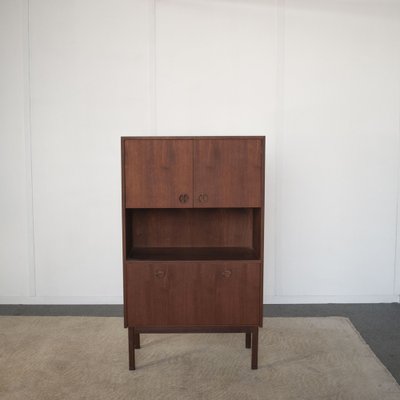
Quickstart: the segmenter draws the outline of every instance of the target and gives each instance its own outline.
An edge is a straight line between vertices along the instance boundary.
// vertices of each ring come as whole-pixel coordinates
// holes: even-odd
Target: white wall
[[[380,299],[393,294],[395,260],[400,108],[400,2],[386,1],[341,1],[287,0],[285,10],[283,93],[284,109],[284,128],[280,137],[278,213],[280,232],[278,239],[278,261],[276,273],[276,295],[284,296],[324,296],[361,296]]]
[[[122,299],[120,200],[120,135],[267,135],[265,302],[358,302],[397,301],[400,290],[400,267],[397,234],[398,174],[400,158],[400,1],[380,0],[156,0],[29,0],[0,0],[0,188],[0,303],[120,303]]]
[[[22,1],[6,0],[0,0],[0,7],[0,296],[24,296],[29,294],[30,286],[30,262],[32,258],[30,237],[32,233],[30,213],[30,179],[28,175],[29,167],[29,144],[25,137],[26,127],[29,120],[27,116],[26,100],[27,92],[25,63],[26,19],[26,10]]]
[[[121,224],[120,137],[124,135],[149,133],[149,104],[148,81],[149,77],[148,36],[149,7],[145,1],[78,0],[74,1],[54,0],[31,0],[30,12],[32,119],[31,129],[32,141],[33,197],[35,222],[36,284],[37,296],[90,296],[94,302],[98,296],[106,302],[115,300],[121,294]]]

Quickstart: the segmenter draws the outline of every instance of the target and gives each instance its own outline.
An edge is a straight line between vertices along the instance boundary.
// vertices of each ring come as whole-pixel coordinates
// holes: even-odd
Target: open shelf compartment
[[[153,260],[157,261],[190,260],[260,260],[261,208],[210,208],[164,209],[126,209],[125,216],[125,235],[127,260]]]

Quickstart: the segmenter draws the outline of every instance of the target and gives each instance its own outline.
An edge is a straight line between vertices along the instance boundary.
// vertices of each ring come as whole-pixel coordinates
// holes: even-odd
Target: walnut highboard
[[[258,327],[262,327],[264,200],[264,168],[265,140],[264,136],[222,137],[122,137],[122,205],[123,239],[124,319],[128,331],[129,353],[129,369],[135,369],[135,349],[140,348],[140,333],[203,332],[245,332],[245,346],[251,349],[251,367],[256,370],[258,362]]]

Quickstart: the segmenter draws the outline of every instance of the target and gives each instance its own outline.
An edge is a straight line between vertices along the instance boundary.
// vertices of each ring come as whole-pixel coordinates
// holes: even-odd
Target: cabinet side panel
[[[266,208],[265,203],[266,202],[265,195],[266,189],[265,185],[266,167],[266,138],[264,137],[262,141],[262,202],[260,220],[260,236],[259,240],[260,246],[260,256],[261,260],[260,273],[260,289],[259,312],[259,326],[262,327],[263,325],[263,317],[264,283],[264,259],[265,261],[264,252],[264,248],[265,216],[265,212]]]
[[[125,200],[125,176],[124,169],[125,171],[124,164],[124,140],[125,139],[121,138],[121,205],[122,227],[122,235],[123,257],[123,290],[124,312],[124,325],[125,329],[128,325],[127,318],[127,295],[126,266],[126,262],[125,264],[127,250],[126,247],[126,223]]]

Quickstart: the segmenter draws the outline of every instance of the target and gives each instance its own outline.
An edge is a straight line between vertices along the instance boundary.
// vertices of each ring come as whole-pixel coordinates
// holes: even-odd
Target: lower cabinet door
[[[260,321],[261,293],[261,264],[253,262],[249,263],[237,261],[222,262],[180,262],[176,263],[164,262],[129,262],[126,266],[126,307],[128,326],[166,326],[189,325],[258,325]]]

